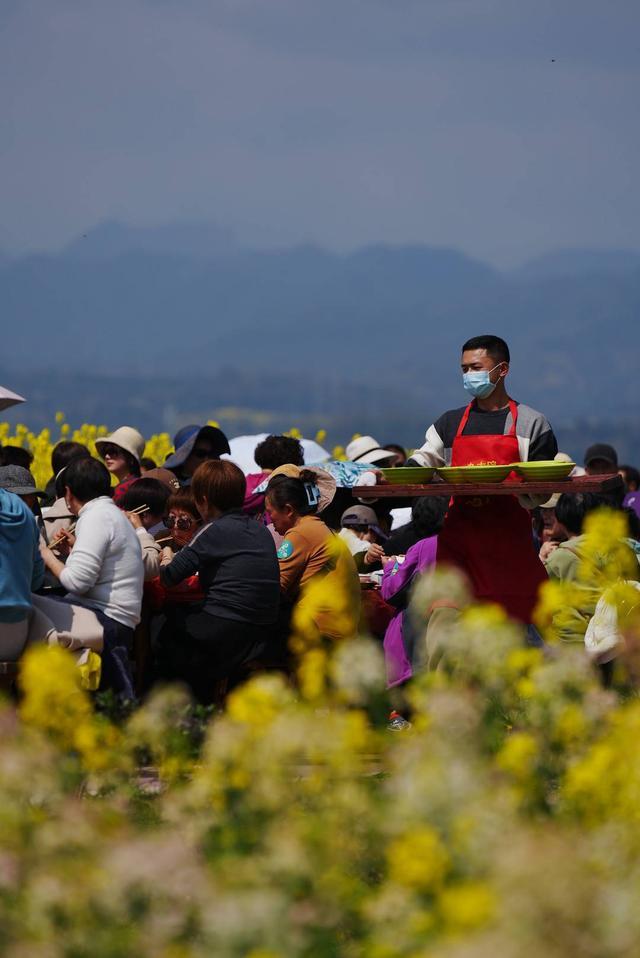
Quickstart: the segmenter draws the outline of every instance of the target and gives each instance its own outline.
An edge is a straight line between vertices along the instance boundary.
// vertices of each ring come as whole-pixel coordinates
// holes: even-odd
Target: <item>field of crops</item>
[[[211,958],[494,958],[622,958],[636,953],[640,934],[640,756],[640,708],[636,684],[640,621],[636,614],[625,617],[626,645],[612,689],[605,690],[581,647],[554,643],[554,625],[571,596],[558,585],[547,586],[537,620],[551,646],[547,651],[523,648],[520,632],[496,606],[470,606],[452,637],[444,670],[415,679],[407,692],[413,727],[401,733],[387,730],[388,704],[380,645],[365,637],[333,648],[317,634],[310,618],[295,620],[296,683],[275,674],[259,675],[230,694],[225,714],[202,715],[176,687],[158,692],[129,715],[96,709],[79,685],[72,656],[60,648],[35,648],[23,658],[20,707],[5,701],[0,710],[0,951],[10,958]],[[613,578],[620,531],[611,515],[598,514],[589,522],[587,554],[611,553]],[[464,590],[462,582],[436,575],[419,583],[411,606],[418,617],[435,598]],[[35,474],[43,482],[52,437],[17,433],[36,453]],[[326,596],[320,579],[315,600],[341,615],[340,590]],[[100,430],[85,426],[74,436],[90,443]],[[169,437],[159,436],[149,446],[162,458]],[[621,609],[627,597],[619,584],[613,597]]]
[[[12,427],[7,422],[0,422],[0,445],[16,445],[28,449],[34,457],[31,469],[38,488],[43,489],[51,476],[51,454],[56,443],[62,440],[71,440],[83,443],[97,456],[95,441],[98,437],[108,435],[111,430],[105,425],[85,424],[75,428],[65,421],[64,413],[58,411],[56,418],[57,427],[53,430],[45,428],[36,434],[23,424]],[[173,449],[172,439],[167,432],[153,434],[147,440],[144,455],[152,459],[159,465],[163,463]],[[344,450],[342,446],[336,446],[331,453],[336,458],[344,458]],[[325,430],[319,430],[315,437],[316,441],[321,444],[326,440]],[[287,431],[287,435],[302,438],[299,430],[294,427]],[[219,426],[217,422],[210,420],[208,425]]]

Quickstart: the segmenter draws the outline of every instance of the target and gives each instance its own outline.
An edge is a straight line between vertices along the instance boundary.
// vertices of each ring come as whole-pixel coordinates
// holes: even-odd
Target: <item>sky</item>
[[[640,3],[635,0],[108,0],[0,0],[0,249],[11,254],[61,248],[75,236],[109,218],[140,226],[203,220],[231,228],[242,245],[278,246],[311,241],[340,251],[371,243],[419,243],[455,247],[501,267],[511,267],[546,250],[575,246],[640,249],[640,192],[637,188],[640,127],[637,116],[640,93]]]

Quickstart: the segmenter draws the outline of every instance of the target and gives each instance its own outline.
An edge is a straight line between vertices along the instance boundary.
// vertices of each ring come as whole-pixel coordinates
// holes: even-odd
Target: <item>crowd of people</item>
[[[464,575],[475,600],[498,602],[523,628],[523,641],[536,645],[543,642],[532,621],[541,584],[549,578],[577,581],[586,516],[603,505],[625,515],[628,526],[620,578],[631,583],[640,580],[640,473],[631,466],[619,464],[615,448],[602,442],[589,448],[575,474],[620,476],[606,491],[532,496],[423,496],[412,500],[358,495],[358,488],[384,482],[381,469],[563,459],[545,416],[509,397],[504,383],[510,367],[509,347],[497,336],[481,336],[464,343],[460,364],[469,404],[445,413],[427,429],[425,443],[410,454],[396,442],[382,445],[372,436],[359,436],[346,446],[346,460],[306,464],[302,443],[293,437],[270,435],[254,451],[255,470],[244,472],[233,462],[228,438],[215,426],[188,425],[175,434],[173,453],[160,465],[144,457],[145,439],[134,427],[124,425],[96,441],[97,459],[80,442],[62,441],[53,449],[51,480],[39,491],[30,472],[30,451],[13,445],[0,449],[0,661],[16,663],[29,643],[46,642],[68,646],[80,659],[88,650],[101,658],[100,687],[129,700],[142,696],[156,683],[177,681],[187,685],[198,702],[211,704],[221,689],[256,668],[292,669],[290,638],[294,611],[304,614],[310,584],[319,580],[345,595],[345,614],[333,617],[311,602],[307,611],[326,640],[343,642],[363,631],[375,635],[384,645],[389,686],[404,685],[418,669],[437,668],[446,650],[446,635],[462,609],[454,596],[438,599],[419,622],[405,613],[415,579],[438,568],[454,567]],[[568,642],[584,642],[600,597],[588,594],[560,636]]]

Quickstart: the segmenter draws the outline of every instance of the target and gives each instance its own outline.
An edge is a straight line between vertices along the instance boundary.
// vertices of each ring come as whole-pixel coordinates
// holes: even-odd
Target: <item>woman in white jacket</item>
[[[111,498],[110,476],[104,465],[93,458],[72,461],[64,472],[65,499],[70,512],[78,517],[74,535],[64,532],[69,555],[64,565],[47,546],[41,548],[42,557],[47,568],[67,591],[65,598],[38,600],[38,606],[53,622],[58,632],[69,633],[73,641],[73,607],[92,610],[103,632],[103,686],[129,697],[133,696],[129,659],[134,629],[140,618],[144,573],[140,541],[128,519]]]

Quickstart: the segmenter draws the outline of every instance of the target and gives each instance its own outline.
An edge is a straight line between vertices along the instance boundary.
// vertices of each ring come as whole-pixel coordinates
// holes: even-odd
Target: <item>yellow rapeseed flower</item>
[[[91,715],[91,706],[85,692],[80,688],[78,672],[72,654],[57,646],[37,645],[27,650],[20,663],[20,685],[24,694],[20,706],[20,713],[24,722],[50,734],[61,742],[72,742],[76,728]]]
[[[433,892],[441,885],[450,867],[450,856],[438,833],[432,828],[426,825],[417,827],[391,842],[387,849],[387,860],[390,878],[398,884],[420,892]]]
[[[534,769],[538,752],[538,748],[535,738],[527,732],[515,732],[508,736],[496,757],[496,762],[499,768],[510,775],[515,779],[521,781],[530,777]]]
[[[496,901],[495,896],[488,884],[478,881],[468,881],[459,884],[446,886],[440,893],[438,897],[438,907],[447,931],[466,932],[483,926],[493,918],[496,908]]]
[[[263,675],[255,677],[234,690],[229,696],[227,702],[227,713],[233,720],[263,729],[277,716],[285,701],[290,701],[290,692],[285,687],[281,677],[272,675]]]

